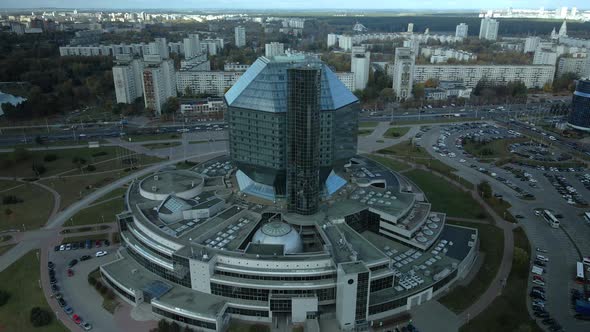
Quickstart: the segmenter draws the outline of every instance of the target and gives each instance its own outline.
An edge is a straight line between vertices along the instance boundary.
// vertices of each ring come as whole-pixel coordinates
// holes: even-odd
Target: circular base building
[[[356,150],[356,132],[349,133],[354,138],[336,139],[340,129],[346,132],[352,123],[356,129],[358,102],[329,69],[316,60],[301,58],[262,59],[247,71],[226,97],[230,108],[230,155],[208,160],[189,170],[166,170],[130,184],[125,199],[126,211],[118,215],[122,244],[116,260],[100,267],[104,281],[124,300],[133,305],[148,303],[155,316],[169,319],[198,330],[225,331],[232,319],[266,323],[318,324],[319,319],[335,320],[341,330],[366,329],[373,323],[410,309],[430,300],[468,272],[477,254],[478,234],[476,229],[447,225],[445,214],[434,211],[424,194],[411,182],[374,161],[351,153],[349,149]],[[261,104],[284,106],[284,114],[261,109]],[[290,100],[283,105],[277,95]],[[281,78],[289,83],[280,85]]]
[[[578,130],[586,131],[590,131],[590,80],[579,80],[576,84],[576,89],[573,95],[572,100],[572,109],[568,117],[568,126]]]

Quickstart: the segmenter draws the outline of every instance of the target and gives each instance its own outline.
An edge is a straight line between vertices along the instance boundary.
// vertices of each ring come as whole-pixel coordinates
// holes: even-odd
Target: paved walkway
[[[379,150],[399,143],[408,140],[416,135],[420,129],[420,125],[392,126],[387,122],[379,122],[371,134],[367,136],[359,136],[358,141],[358,154],[367,153],[371,153]],[[410,127],[410,130],[404,135],[394,139],[382,137],[390,127]]]

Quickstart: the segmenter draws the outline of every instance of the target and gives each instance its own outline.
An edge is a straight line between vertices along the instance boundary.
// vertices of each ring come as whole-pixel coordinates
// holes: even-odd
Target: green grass
[[[50,315],[53,319],[49,325],[42,327],[33,327],[29,319],[31,309],[37,306],[45,309],[53,313],[46,300],[43,292],[39,287],[40,271],[39,262],[36,256],[36,251],[31,251],[0,273],[0,289],[10,292],[11,296],[7,303],[1,307],[0,314],[0,331],[7,331],[30,332],[59,332],[68,330],[58,321],[57,321],[54,314]]]
[[[10,153],[0,153],[0,176],[35,177],[36,175],[32,168],[32,164],[41,164],[46,167],[46,172],[40,176],[45,177],[67,172],[67,175],[84,174],[88,171],[79,170],[77,164],[73,163],[72,159],[76,157],[84,159],[86,162],[82,166],[93,164],[96,168],[96,172],[126,167],[126,164],[115,158],[134,158],[134,162],[144,163],[148,163],[160,160],[157,158],[138,155],[131,151],[120,147],[109,147],[89,148],[84,148],[68,149],[44,151],[29,151],[22,156],[25,158],[17,158],[19,154],[14,152]],[[48,155],[54,155],[58,158],[53,161],[44,161],[44,157]],[[116,160],[104,162],[112,159]],[[134,156],[128,157],[133,154]]]
[[[376,127],[379,123],[375,121],[368,121],[366,122],[359,122],[359,127],[363,128],[372,127],[370,128]]]
[[[410,127],[393,127],[391,128],[390,128],[385,132],[384,137],[389,138],[398,138],[403,136],[408,133],[408,132],[410,129]]]
[[[519,264],[515,258],[506,286],[503,290],[501,295],[494,300],[482,313],[470,321],[459,330],[462,332],[481,331],[485,332],[500,331],[523,331],[540,332],[542,331],[533,319],[528,314],[526,302],[528,300],[527,293],[528,261]],[[530,245],[525,233],[521,228],[516,228],[514,232],[515,247],[524,250],[530,258]]]
[[[81,242],[87,240],[99,240],[110,239],[109,233],[102,233],[98,234],[88,235],[72,236],[68,236],[63,239],[61,243],[68,243]]]
[[[505,139],[499,139],[484,143],[476,142],[471,140],[464,142],[463,146],[465,151],[478,158],[482,160],[482,161],[500,158],[508,158],[512,156],[509,150],[509,146],[514,143],[524,142],[528,140],[525,138],[509,138]]]
[[[168,148],[173,147],[180,146],[182,143],[178,141],[179,142],[170,142],[154,143],[146,144],[142,145],[142,146],[151,150],[158,149]]]
[[[494,225],[453,221],[448,224],[464,226],[478,229],[480,244],[480,251],[485,253],[483,263],[481,267],[469,284],[456,286],[447,294],[438,300],[439,302],[451,310],[458,314],[462,312],[475,302],[487,289],[497,273],[502,259],[504,238],[502,230]]]
[[[374,130],[372,129],[359,129],[358,131],[358,135],[361,136],[368,136],[372,134]]]
[[[401,162],[388,158],[372,154],[368,156],[369,158],[374,160],[380,163],[386,167],[395,171],[401,171],[410,168],[411,166],[402,162]]]
[[[26,231],[36,229],[42,226],[46,223],[53,208],[53,197],[50,192],[38,186],[28,183],[19,186],[21,182],[0,180],[0,183],[9,187],[19,187],[0,193],[0,198],[9,195],[13,195],[22,200],[22,203],[2,205],[0,213],[0,230],[17,229],[23,230],[23,223]]]
[[[418,121],[412,120],[407,121],[396,119],[395,124],[407,125],[414,124],[422,124],[443,123],[451,123],[464,122],[479,121],[479,119],[473,118],[453,117],[451,118],[440,118],[434,119],[428,118],[425,120]]]
[[[484,210],[474,198],[469,193],[462,190],[445,179],[423,170],[414,169],[403,174],[414,182],[425,194],[428,200],[432,205],[433,211],[443,212],[452,217],[479,219],[485,219],[488,217]]]
[[[120,213],[124,210],[124,200],[122,194],[120,198],[99,202],[91,206],[81,210],[77,213],[69,220],[66,222],[65,226],[75,226],[95,224],[108,223],[116,221],[116,215]]]
[[[17,245],[15,244],[9,244],[11,245],[6,245],[0,246],[0,256],[4,254],[6,252],[13,248],[13,247]]]
[[[178,134],[175,134],[168,133],[164,134],[158,134],[136,135],[132,135],[123,137],[120,139],[126,140],[128,141],[130,137],[132,142],[152,141],[159,140],[180,139],[182,135]]]

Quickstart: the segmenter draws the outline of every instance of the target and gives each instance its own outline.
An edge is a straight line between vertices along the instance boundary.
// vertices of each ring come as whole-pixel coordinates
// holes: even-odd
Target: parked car
[[[74,275],[74,271],[72,269],[68,269],[67,272],[68,277],[72,277]]]
[[[69,315],[71,315],[73,313],[73,309],[68,305],[67,305],[63,308],[65,313]]]
[[[66,246],[62,244],[62,245],[59,246],[59,249],[60,251],[64,251],[66,247]]]
[[[91,240],[87,240],[86,239],[85,244],[86,249],[91,249],[92,247],[92,242]]]
[[[549,316],[550,315],[546,312],[535,312],[534,315],[535,317],[542,318],[548,318]]]
[[[91,259],[91,256],[89,255],[84,255],[80,257],[80,261],[85,261]]]
[[[106,255],[108,254],[107,251],[100,251],[96,252],[95,256],[97,257],[101,257]]]
[[[74,266],[78,263],[78,260],[77,259],[73,259],[68,263],[68,267],[70,267],[70,268]]]
[[[95,247],[100,248],[101,246],[101,241],[100,240],[96,240],[95,243]]]
[[[76,314],[75,313],[72,317],[72,319],[76,324],[80,324],[81,322],[82,321],[80,316]]]
[[[536,259],[541,261],[548,262],[549,260],[548,258],[542,255],[536,255]]]
[[[56,251],[56,252],[60,250],[60,246],[59,245],[54,247],[54,251]]]
[[[61,298],[57,300],[58,304],[62,307],[65,307],[67,305],[66,301],[62,298]]]
[[[86,331],[88,331],[92,329],[92,325],[91,324],[87,322],[82,322],[84,323],[80,324],[82,328]]]
[[[49,269],[53,269],[55,265],[53,265],[55,264],[51,261],[48,262],[48,267]]]
[[[57,292],[59,291],[59,287],[55,284],[54,284],[50,286],[52,287],[51,288],[52,292],[56,293]]]
[[[105,246],[110,246],[110,241],[107,239],[105,239],[103,243],[104,243]]]

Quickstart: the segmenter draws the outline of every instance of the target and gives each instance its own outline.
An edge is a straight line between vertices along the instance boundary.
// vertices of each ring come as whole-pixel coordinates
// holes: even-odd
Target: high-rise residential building
[[[460,23],[460,24],[456,26],[456,32],[455,36],[458,38],[466,38],[468,35],[468,25],[465,23]]]
[[[369,77],[370,63],[370,52],[366,51],[364,46],[352,46],[351,63],[351,71],[354,75],[354,86],[355,90],[364,90],[367,85]]]
[[[173,59],[159,60],[160,55],[146,55],[144,58],[145,67],[143,71],[143,78],[142,76],[145,108],[153,111],[157,115],[161,115],[162,106],[168,99],[168,98],[177,96],[176,76]]]
[[[559,77],[564,74],[569,73],[574,73],[578,74],[582,78],[590,79],[590,57],[586,55],[587,56],[565,57],[560,57],[558,63],[556,77]]]
[[[565,19],[567,16],[568,11],[568,7],[560,7],[562,8],[558,9],[559,13],[559,17]]]
[[[341,82],[351,91],[355,91],[354,78],[354,73],[350,72],[335,72],[336,75]]]
[[[409,33],[413,33],[414,27],[414,23],[408,23],[407,32]]]
[[[152,55],[159,55],[161,59],[168,59],[169,57],[169,49],[168,44],[166,38],[156,38],[155,37],[154,42],[149,43],[149,54]]]
[[[481,20],[480,28],[479,39],[492,40],[497,40],[498,35],[499,23],[497,20],[486,17]]]
[[[272,43],[265,44],[265,56],[268,57],[272,57],[285,54],[284,48],[284,44],[283,43],[275,42],[270,42]]]
[[[237,174],[241,191],[251,195],[263,197],[272,200],[290,195],[303,195],[296,192],[288,193],[287,181],[290,177],[288,173],[289,161],[295,161],[287,155],[291,151],[306,151],[303,162],[309,158],[315,164],[319,159],[319,178],[317,192],[325,192],[326,181],[331,181],[331,170],[342,165],[352,156],[356,154],[358,115],[359,106],[357,98],[343,85],[329,68],[316,57],[297,54],[270,58],[260,57],[232,88],[224,95],[228,106],[230,133],[230,155],[238,170]],[[321,97],[319,105],[319,113],[308,114],[303,110],[295,116],[313,116],[319,127],[319,134],[306,138],[292,130],[312,130],[301,123],[304,118],[292,118],[290,112],[298,112],[295,97],[308,98],[305,104],[311,106],[316,94],[310,91],[302,92],[300,96],[293,90],[296,86],[308,90],[308,83],[317,88],[317,78],[320,83],[318,92]],[[319,75],[319,78],[299,75],[299,72],[289,74],[287,70],[313,68],[311,75]],[[297,189],[310,184],[294,184]],[[301,144],[301,147],[289,147],[288,144]],[[293,126],[293,121],[297,121],[298,129]],[[318,143],[320,150],[315,150]],[[291,101],[285,100],[288,95]]]
[[[203,94],[207,94],[221,97],[228,89],[232,87],[243,74],[243,71],[208,71],[189,68],[187,69],[182,69],[176,73],[176,77],[177,91],[180,93],[185,93],[189,90],[191,95]]]
[[[557,52],[554,51],[550,49],[540,48],[539,48],[535,51],[533,61],[534,66],[535,65],[550,65],[555,66],[558,56]]]
[[[327,45],[328,49],[330,47],[336,46],[338,41],[338,35],[336,34],[331,33],[327,35]]]
[[[123,103],[130,104],[143,95],[142,75],[143,69],[143,63],[141,60],[130,55],[121,55],[117,57],[116,63],[112,69],[117,103]]]
[[[340,35],[338,39],[338,44],[341,49],[345,51],[351,51],[353,43],[353,39],[352,36],[348,35]]]
[[[393,85],[392,87],[397,97],[403,100],[410,98],[412,94],[415,57],[411,49],[406,47],[399,47],[395,49],[393,76]]]
[[[237,26],[234,30],[235,34],[235,43],[236,47],[244,47],[246,44],[246,33],[245,28],[241,26]]]
[[[535,52],[539,46],[540,42],[541,42],[541,38],[537,36],[531,36],[526,38],[524,46],[524,53],[528,53]]]
[[[189,34],[187,38],[184,38],[183,42],[183,46],[185,59],[190,59],[197,56],[202,53],[200,42],[198,34]]]
[[[570,113],[568,117],[568,125],[573,128],[580,130],[586,131],[590,131],[590,80],[579,80],[576,85],[576,88],[572,98],[572,108]]]

